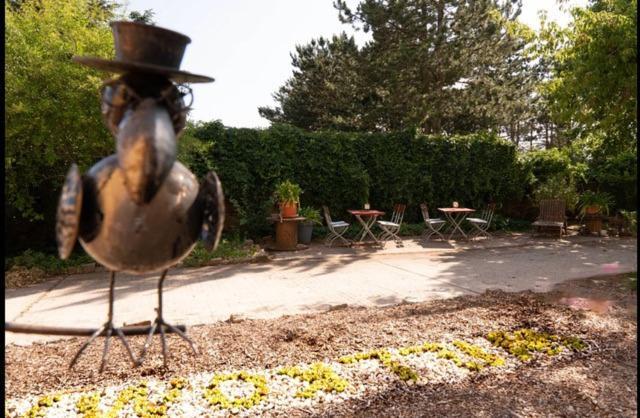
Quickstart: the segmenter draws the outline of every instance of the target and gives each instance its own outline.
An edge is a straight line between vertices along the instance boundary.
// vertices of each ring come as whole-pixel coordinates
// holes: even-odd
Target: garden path
[[[279,316],[323,311],[341,304],[375,306],[453,297],[464,294],[481,293],[488,289],[548,291],[556,284],[566,280],[599,275],[630,272],[637,269],[636,238],[594,238],[576,237],[560,240],[522,238],[518,237],[473,244],[432,243],[426,245],[407,239],[401,247],[388,242],[386,250],[319,249],[315,247],[304,253],[279,255],[269,262],[171,270],[165,285],[165,318],[174,324],[200,325],[228,319],[232,314],[252,318],[274,318]],[[108,286],[108,275],[105,271],[59,278],[27,288],[5,290],[6,320],[19,323],[97,328],[106,319]],[[122,274],[117,277],[114,321],[117,325],[153,319],[156,302],[157,275],[135,276]],[[27,345],[35,341],[47,341],[61,338],[5,333],[5,344]]]

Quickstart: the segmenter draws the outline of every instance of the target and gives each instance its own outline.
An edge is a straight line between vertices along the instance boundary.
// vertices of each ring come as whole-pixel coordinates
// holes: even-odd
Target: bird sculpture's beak
[[[152,99],[145,99],[133,110],[128,111],[119,126],[117,138],[117,151],[119,167],[123,170],[126,187],[133,201],[139,204],[145,204],[151,201],[169,173],[176,159],[176,137],[173,124],[167,110]]]

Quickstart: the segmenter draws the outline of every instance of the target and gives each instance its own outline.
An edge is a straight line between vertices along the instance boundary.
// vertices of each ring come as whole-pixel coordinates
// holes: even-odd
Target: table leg
[[[465,239],[468,240],[468,237],[460,227],[460,226],[462,222],[466,217],[466,213],[460,213],[459,215],[451,216],[453,215],[447,213],[447,216],[451,222],[453,226],[453,229],[449,236],[449,240],[451,239],[456,231],[456,230],[460,232]]]
[[[378,241],[374,234],[371,232],[370,228],[373,224],[377,218],[377,216],[374,216],[370,217],[368,221],[363,220],[360,215],[356,215],[356,217],[359,222],[363,226],[363,230],[361,235],[359,239],[360,242],[363,242],[365,237],[367,234],[371,237],[372,237],[375,242],[378,243]]]
[[[368,224],[367,231],[369,235],[374,241],[374,242],[379,243],[378,239],[377,238],[372,232],[370,228],[375,224],[377,217],[378,216],[372,216],[369,221]]]
[[[358,221],[362,226],[362,232],[358,240],[360,242],[362,242],[366,233],[366,222],[362,219],[360,215],[356,215],[356,218]]]

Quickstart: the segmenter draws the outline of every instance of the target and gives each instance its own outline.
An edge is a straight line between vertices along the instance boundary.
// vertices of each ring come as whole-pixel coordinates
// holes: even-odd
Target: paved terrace
[[[340,304],[378,306],[481,293],[488,289],[548,291],[556,284],[565,280],[599,275],[630,272],[637,270],[636,239],[620,238],[571,237],[560,240],[547,238],[533,238],[525,234],[467,243],[425,242],[406,238],[401,244],[387,243],[384,249],[358,248],[327,248],[318,244],[303,252],[276,253],[269,262],[172,270],[165,282],[164,304],[165,318],[173,324],[199,325],[227,319],[233,314],[251,318],[271,318],[283,315],[318,312]],[[50,279],[44,283],[21,289],[7,289],[5,297],[6,320],[19,323],[81,327],[99,327],[106,319],[108,295],[108,272],[97,272]],[[135,323],[154,319],[157,294],[158,275],[135,276],[120,274],[116,278],[115,324]],[[6,333],[5,344],[25,344],[62,338]]]

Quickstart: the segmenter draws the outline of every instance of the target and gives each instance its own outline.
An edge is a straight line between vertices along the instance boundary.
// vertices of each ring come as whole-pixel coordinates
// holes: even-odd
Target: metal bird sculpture
[[[177,139],[184,127],[190,104],[185,101],[192,94],[189,88],[175,83],[212,82],[212,78],[178,70],[189,38],[181,34],[166,29],[134,22],[112,22],[112,28],[115,40],[116,60],[109,60],[91,57],[74,57],[74,61],[102,70],[121,73],[119,78],[104,83],[102,90],[102,113],[107,126],[116,139],[116,153],[101,160],[82,176],[75,164],[69,170],[60,198],[57,215],[56,235],[60,258],[69,257],[77,238],[88,254],[110,270],[109,304],[107,321],[81,347],[70,363],[71,368],[87,347],[99,336],[104,335],[105,339],[100,371],[104,369],[111,336],[117,336],[123,343],[134,365],[141,365],[154,333],[160,332],[165,367],[168,360],[165,332],[174,332],[187,341],[197,355],[196,346],[180,328],[166,322],[163,317],[162,290],[168,269],[186,257],[201,238],[210,251],[218,245],[224,221],[224,201],[220,182],[214,172],[210,172],[201,182],[183,165],[176,160]],[[114,286],[116,271],[137,275],[159,272],[157,315],[148,332],[148,336],[140,354],[135,357],[121,329],[113,326]]]

